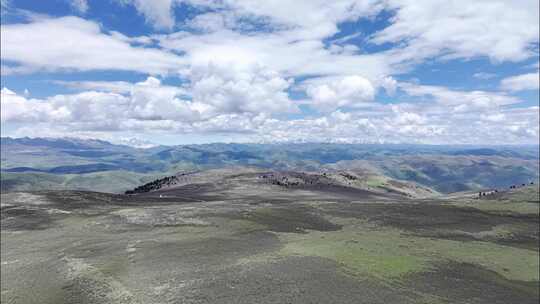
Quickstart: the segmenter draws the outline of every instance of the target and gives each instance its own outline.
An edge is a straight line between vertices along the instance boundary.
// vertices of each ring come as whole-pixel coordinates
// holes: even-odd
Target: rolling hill
[[[1,138],[1,189],[5,191],[53,189],[73,189],[106,191],[120,193],[152,180],[175,174],[182,171],[215,169],[231,166],[249,166],[279,172],[304,172],[310,174],[325,172],[335,174],[345,171],[360,177],[366,185],[378,185],[388,180],[398,183],[413,182],[421,186],[445,193],[493,187],[505,188],[511,185],[537,181],[539,177],[539,146],[454,146],[354,144],[325,144],[315,143],[293,144],[214,144],[171,146],[159,146],[145,149],[113,144],[99,140],[36,138]]]

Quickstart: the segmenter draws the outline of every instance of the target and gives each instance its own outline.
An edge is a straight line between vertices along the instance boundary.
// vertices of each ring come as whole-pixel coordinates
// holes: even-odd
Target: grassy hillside
[[[109,171],[105,172],[99,172],[84,174],[67,174],[31,173],[14,173],[2,172],[0,182],[2,192],[17,191],[61,190],[65,189],[80,190],[96,191],[116,193],[120,193],[133,188],[138,185],[143,184],[162,175],[160,174],[144,174],[125,171]]]
[[[509,190],[502,192],[498,192],[496,195],[488,196],[482,199],[478,199],[475,194],[468,196],[468,198],[458,197],[458,199],[453,199],[453,204],[460,206],[472,207],[484,211],[491,212],[497,214],[523,214],[533,216],[538,216],[540,213],[540,190],[537,184]]]
[[[433,188],[439,192],[447,193],[486,188],[500,188],[505,189],[512,185],[526,184],[539,180],[539,165],[538,160],[533,160],[510,157],[493,156],[433,155],[423,155],[411,156],[400,156],[378,157],[365,160],[338,162],[333,168],[347,168],[357,171],[375,171],[396,179],[410,181]]]

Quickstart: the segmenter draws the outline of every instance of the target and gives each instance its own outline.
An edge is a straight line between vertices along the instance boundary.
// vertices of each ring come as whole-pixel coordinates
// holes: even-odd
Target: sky
[[[539,144],[539,0],[533,0],[300,0],[290,1],[216,0],[59,0],[37,1],[1,0],[1,136],[96,138],[133,145],[225,142],[258,142],[413,143],[434,144]]]

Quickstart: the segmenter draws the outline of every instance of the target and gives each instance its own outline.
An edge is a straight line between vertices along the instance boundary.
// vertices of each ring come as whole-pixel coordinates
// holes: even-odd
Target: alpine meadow
[[[540,300],[540,4],[538,0],[294,0],[0,0],[1,119],[0,164],[0,302],[14,304],[443,304],[537,304]]]

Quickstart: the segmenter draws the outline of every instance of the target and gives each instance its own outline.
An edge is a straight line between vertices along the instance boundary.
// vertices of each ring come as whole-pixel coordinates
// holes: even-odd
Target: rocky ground
[[[94,192],[58,191],[3,193],[1,199],[1,303],[341,303],[539,303],[539,210],[538,187],[530,186],[512,190],[489,199],[477,199],[470,195],[436,196],[419,195],[402,185],[408,191],[394,192],[369,189],[350,176],[320,177],[327,185],[312,186],[313,176],[287,174],[287,182],[298,183],[301,187],[284,187],[262,177],[260,172],[234,173],[221,171],[206,175],[202,173],[157,191],[132,195],[117,195]],[[285,175],[275,173],[279,181]],[[422,188],[421,194],[430,193]]]

